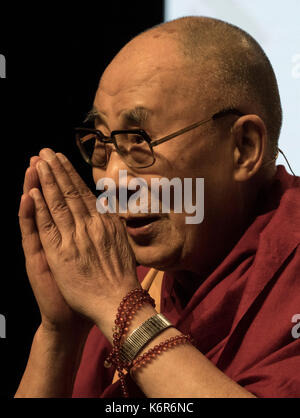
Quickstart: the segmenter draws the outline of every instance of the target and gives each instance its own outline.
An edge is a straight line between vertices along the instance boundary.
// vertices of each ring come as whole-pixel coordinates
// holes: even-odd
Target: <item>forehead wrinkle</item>
[[[109,96],[114,97],[124,91],[129,92],[138,88],[147,86],[151,88],[156,85],[165,84],[167,80],[174,78],[178,81],[178,72],[182,75],[188,73],[191,71],[183,60],[179,60],[178,56],[170,57],[166,61],[166,59],[158,56],[155,60],[153,57],[144,57],[143,61],[140,58],[140,54],[138,61],[129,55],[126,60],[122,59],[121,64],[117,56],[106,69],[99,81],[98,90],[98,94],[102,92]],[[121,67],[123,71],[119,71]]]

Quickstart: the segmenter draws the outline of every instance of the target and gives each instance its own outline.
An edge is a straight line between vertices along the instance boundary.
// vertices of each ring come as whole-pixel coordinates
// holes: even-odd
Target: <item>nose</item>
[[[117,208],[119,208],[121,198],[122,202],[122,208],[127,206],[127,202],[124,202],[124,196],[126,196],[125,200],[129,201],[127,200],[136,192],[128,190],[127,186],[131,179],[137,177],[133,172],[131,168],[127,166],[121,157],[115,149],[111,149],[109,155],[108,163],[107,164],[106,169],[97,168],[93,168],[93,175],[96,186],[100,179],[110,179],[115,187]]]
[[[119,174],[120,170],[124,170],[128,171],[128,167],[121,157],[115,149],[111,149],[108,154],[108,161],[105,172],[105,177],[112,179],[116,185],[117,189],[119,186]]]
[[[114,148],[115,147],[111,147],[107,146],[107,164],[105,168],[94,166],[92,170],[93,172],[93,178],[96,185],[98,181],[103,178],[109,178],[113,180],[117,185],[118,177],[118,173],[120,169],[125,169],[126,165]]]

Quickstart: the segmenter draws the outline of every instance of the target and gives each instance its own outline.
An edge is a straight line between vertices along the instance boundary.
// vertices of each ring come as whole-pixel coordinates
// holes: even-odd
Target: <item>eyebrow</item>
[[[151,114],[150,110],[142,106],[136,106],[135,108],[122,112],[122,116],[123,120],[129,124],[138,125],[140,126],[145,124],[148,120]]]
[[[149,118],[151,111],[143,106],[136,106],[135,108],[124,111],[121,114],[122,119],[124,124],[126,123],[129,125],[137,125],[139,126],[144,125]],[[84,120],[84,123],[97,121],[107,126],[105,119],[94,106],[87,114]]]
[[[84,123],[98,121],[105,124],[106,125],[105,121],[103,117],[96,108],[96,107],[93,106],[91,110],[87,113],[85,118],[83,122]]]

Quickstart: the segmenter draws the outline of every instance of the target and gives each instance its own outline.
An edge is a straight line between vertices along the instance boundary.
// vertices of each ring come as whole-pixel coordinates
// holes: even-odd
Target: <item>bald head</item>
[[[225,108],[230,107],[238,108],[245,113],[256,113],[264,120],[267,130],[270,156],[274,157],[277,152],[277,147],[282,121],[282,111],[278,87],[275,75],[269,60],[259,44],[246,32],[235,26],[219,20],[205,17],[185,17],[158,26],[146,32],[154,36],[165,35],[174,39],[177,43],[183,60],[189,64],[186,68],[192,77],[198,78],[198,88],[194,92],[209,97],[220,106]],[[207,78],[202,78],[205,73]]]

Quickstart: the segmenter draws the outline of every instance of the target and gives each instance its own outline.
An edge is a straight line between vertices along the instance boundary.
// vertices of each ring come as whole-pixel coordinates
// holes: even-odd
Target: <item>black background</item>
[[[93,188],[90,171],[81,160],[74,141],[73,128],[81,124],[86,113],[91,107],[100,76],[110,61],[123,45],[140,32],[163,21],[163,0],[144,1],[115,0],[108,2],[100,2],[94,3],[81,2],[74,11],[74,3],[69,10],[44,1],[40,7],[26,4],[21,6],[16,3],[13,10],[6,10],[1,5],[0,53],[5,55],[7,63],[7,79],[0,79],[1,197],[1,241],[0,314],[5,315],[7,328],[6,339],[0,339],[0,397],[9,398],[13,397],[25,367],[34,333],[40,321],[39,312],[26,276],[17,216],[25,170],[28,166],[30,157],[37,154],[42,147],[49,147],[56,151],[65,153],[88,184]]]

